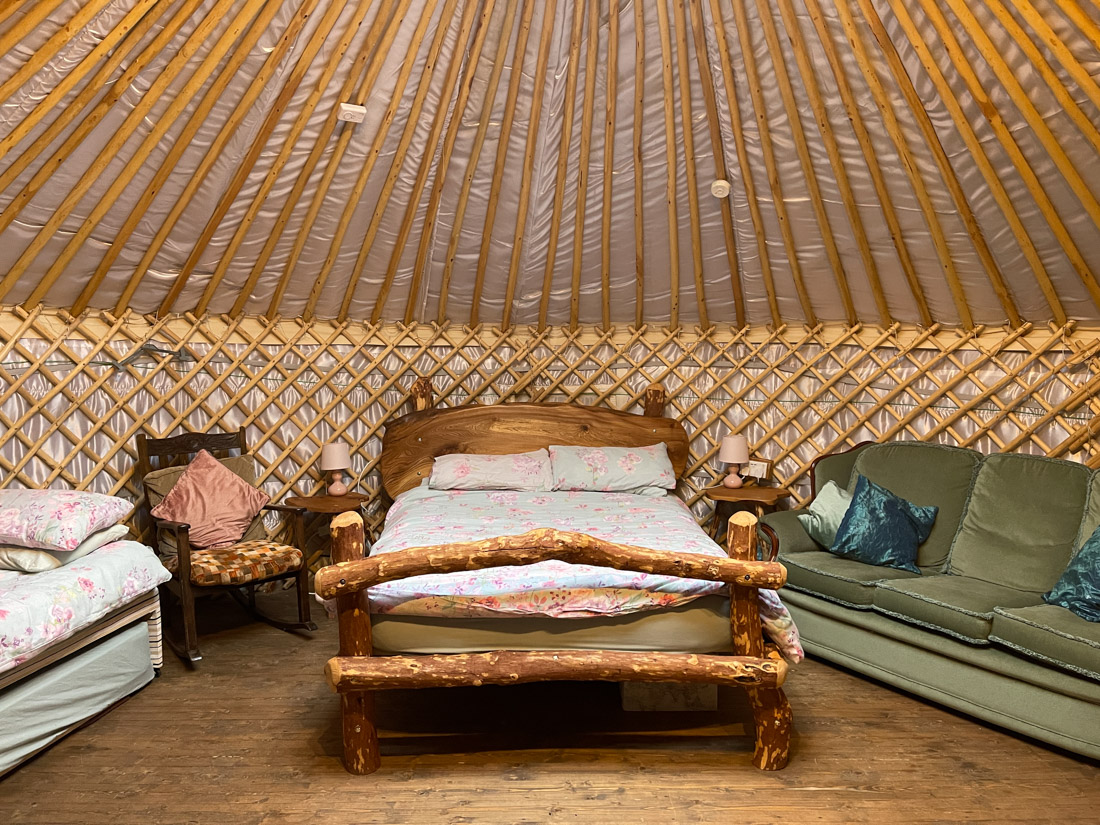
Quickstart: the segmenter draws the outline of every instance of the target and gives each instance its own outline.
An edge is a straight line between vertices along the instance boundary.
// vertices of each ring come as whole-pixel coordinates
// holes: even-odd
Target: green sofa
[[[807,536],[794,510],[774,513],[764,518],[780,538],[780,559],[788,569],[788,582],[782,593],[810,653],[980,719],[1092,758],[1100,758],[1100,623],[1089,622],[1066,609],[1044,603],[1041,597],[1056,583],[1076,548],[1100,525],[1100,475],[1079,464],[1020,454],[984,455],[968,450],[914,441],[861,445],[852,450],[819,458],[812,467],[814,494],[830,480],[851,491],[859,473],[914,503],[940,507],[933,530],[917,555],[918,574],[833,556]]]

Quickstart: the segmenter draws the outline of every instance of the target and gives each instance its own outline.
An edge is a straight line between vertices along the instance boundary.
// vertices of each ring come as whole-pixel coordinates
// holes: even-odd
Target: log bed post
[[[372,773],[380,767],[379,741],[375,722],[374,697],[371,691],[355,691],[340,694],[343,749],[343,762],[348,773],[363,775]],[[339,633],[339,650],[341,656],[372,656],[372,647],[368,592],[366,588],[337,598]],[[336,516],[331,523],[332,557],[336,563],[364,558],[364,528],[362,519],[357,512],[349,511]]]
[[[648,386],[645,392],[644,401],[644,415],[648,417],[662,417],[667,403],[667,394],[663,387],[657,383],[653,383]]]
[[[754,765],[763,770],[780,770],[788,763],[792,718],[792,711],[781,687],[745,687],[754,714],[755,734]],[[758,588],[730,584],[731,629],[734,654],[741,656],[764,657],[765,653],[757,598]],[[751,513],[742,511],[732,515],[729,521],[728,540],[728,552],[731,558],[746,561],[755,561],[757,545],[757,518]]]
[[[415,411],[423,411],[431,408],[433,404],[433,388],[430,378],[426,377],[419,377],[412,385],[410,389],[410,395],[412,399]]]

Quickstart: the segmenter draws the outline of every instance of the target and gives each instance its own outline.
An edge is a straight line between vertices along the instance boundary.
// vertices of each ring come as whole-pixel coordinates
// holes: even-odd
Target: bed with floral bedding
[[[119,522],[132,511],[132,504],[116,497],[77,491],[39,490],[0,490],[0,719],[0,775],[126,698],[151,680],[161,660],[158,587],[169,575],[150,548],[128,538],[128,529]]]
[[[769,554],[754,515],[735,514],[726,550],[711,541],[673,491],[688,464],[688,437],[680,422],[662,416],[664,391],[652,386],[645,394],[645,416],[572,404],[519,403],[429,410],[430,385],[422,378],[412,387],[418,410],[388,423],[381,458],[382,483],[393,500],[383,533],[365,558],[363,524],[357,513],[343,513],[332,520],[334,564],[316,573],[317,596],[335,600],[340,627],[340,652],[325,668],[330,686],[341,695],[345,767],[353,773],[368,774],[380,767],[380,752],[370,696],[372,690],[568,680],[717,683],[746,689],[756,722],[753,764],[768,771],[786,766],[793,717],[781,687],[790,665],[802,657],[797,631],[774,591],[785,583],[786,571],[775,559],[778,541],[771,533]]]

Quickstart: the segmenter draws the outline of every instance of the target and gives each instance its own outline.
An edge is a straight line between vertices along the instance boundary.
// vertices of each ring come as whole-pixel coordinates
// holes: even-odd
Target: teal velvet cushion
[[[816,495],[806,511],[797,515],[798,520],[808,535],[825,548],[831,546],[852,500],[852,494],[841,488],[834,481],[829,481]]]
[[[921,572],[915,563],[920,544],[928,538],[934,524],[938,508],[934,506],[921,507],[903,499],[861,475],[858,478],[851,503],[829,551],[837,555],[874,565],[891,567],[916,573]]]
[[[1100,528],[1099,526],[1071,560],[1067,568],[1052,590],[1042,597],[1048,603],[1066,608],[1082,618],[1094,622],[1100,622]]]

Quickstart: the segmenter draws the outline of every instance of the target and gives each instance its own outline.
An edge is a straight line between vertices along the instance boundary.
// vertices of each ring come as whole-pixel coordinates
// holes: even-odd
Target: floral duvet
[[[419,487],[400,495],[389,511],[384,532],[370,552],[371,556],[414,547],[485,539],[547,527],[583,533],[609,541],[660,550],[724,556],[724,551],[703,532],[686,506],[675,496],[651,497],[626,493],[481,491],[442,491]],[[668,577],[549,560],[531,565],[418,576],[374,586],[369,591],[372,612],[394,615],[476,618],[522,615],[542,615],[567,619],[617,615],[680,605],[704,595],[724,592],[724,583]],[[789,613],[772,590],[758,591],[765,631],[785,656],[798,662],[803,656],[797,632]]]
[[[108,613],[171,578],[150,548],[135,541],[125,540],[110,543],[69,564],[47,572],[31,574],[0,569],[0,671],[8,670],[33,657],[40,649],[93,623]]]

